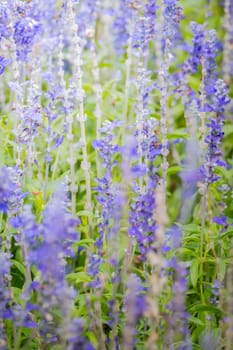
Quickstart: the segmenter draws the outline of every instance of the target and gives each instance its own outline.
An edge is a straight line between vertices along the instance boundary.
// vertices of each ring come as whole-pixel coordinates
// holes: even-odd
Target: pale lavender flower
[[[188,323],[189,315],[186,309],[186,300],[187,282],[188,270],[184,262],[179,262],[177,258],[174,255],[169,262],[168,260],[168,267],[173,269],[174,277],[172,288],[173,294],[172,298],[168,306],[170,313],[168,323],[167,342],[173,346],[177,336],[181,341],[178,347],[179,350],[192,350],[190,335],[188,327]],[[181,229],[177,226],[173,226],[169,231],[169,235],[171,239],[171,244],[172,248],[176,249],[180,247],[182,238],[182,233]]]
[[[10,293],[9,284],[11,280],[10,268],[11,266],[9,254],[7,253],[0,252],[0,350],[6,350],[7,348],[7,343],[4,322],[5,319],[11,319],[12,316],[10,311],[7,306],[7,303],[9,303],[11,299]]]
[[[29,207],[25,207],[24,212],[19,216],[11,221],[13,227],[19,231],[18,240],[26,253],[25,258],[25,263],[29,270],[33,266],[37,267],[40,273],[40,278],[31,282],[22,296],[27,302],[24,309],[20,308],[14,308],[14,314],[18,325],[22,324],[27,327],[37,326],[40,331],[42,338],[46,344],[59,342],[61,335],[64,330],[64,326],[62,322],[62,318],[68,318],[70,322],[70,311],[75,295],[74,291],[69,287],[66,281],[66,263],[65,258],[73,256],[72,246],[78,235],[76,229],[78,222],[66,211],[67,201],[66,193],[62,187],[55,194],[43,213],[43,221],[40,225],[36,223]],[[36,315],[40,315],[40,324],[34,324],[28,316],[32,309],[36,310]],[[30,297],[32,290],[38,294],[37,303],[32,305],[30,301]],[[59,310],[60,316],[56,314],[56,310]]]
[[[27,193],[23,194],[18,180],[20,175],[20,171],[17,167],[13,168],[9,167],[4,167],[0,169],[0,211],[10,214],[16,214],[22,204],[22,201],[26,194]]]
[[[154,36],[155,32],[156,14],[158,7],[156,0],[147,0],[147,1],[144,7],[144,13],[146,24],[145,22],[146,28],[146,33],[147,41],[152,40]]]
[[[119,3],[117,8],[114,12],[113,32],[114,40],[114,47],[117,53],[117,54],[122,55],[125,51],[128,42],[129,34],[129,25],[131,18],[132,20],[133,12],[133,8],[131,5],[131,1],[125,0],[119,0]]]
[[[36,19],[32,17],[22,17],[15,23],[14,30],[14,39],[17,46],[17,52],[18,58],[22,60],[26,60],[27,56],[31,49],[31,47],[35,42],[37,37],[40,32],[41,28],[41,26],[40,22]]]
[[[205,164],[201,166],[201,174],[204,181],[209,184],[215,182],[220,178],[215,174],[215,168],[218,166],[222,166],[226,167],[226,163],[222,160],[222,152],[220,147],[223,139],[224,134],[223,130],[224,120],[224,112],[226,105],[231,101],[228,97],[228,90],[223,80],[219,79],[215,83],[212,88],[213,90],[211,110],[216,113],[216,117],[210,117],[207,124],[208,132],[205,138],[205,142],[207,145],[207,151],[205,154]]]
[[[102,165],[105,170],[103,177],[99,179],[95,179],[98,185],[95,189],[97,192],[96,198],[102,209],[100,216],[100,220],[98,224],[98,236],[96,240],[95,245],[97,249],[97,253],[92,254],[89,259],[88,272],[90,276],[93,276],[93,280],[91,283],[91,287],[100,287],[100,281],[98,273],[101,264],[103,260],[101,255],[102,255],[103,246],[105,238],[109,238],[110,226],[111,219],[113,218],[114,212],[114,195],[115,197],[114,187],[112,182],[113,168],[117,165],[114,156],[118,153],[120,149],[118,145],[114,143],[114,130],[121,124],[117,121],[113,122],[105,121],[102,128],[100,129],[101,139],[93,141],[92,145],[97,151],[102,160]]]
[[[10,65],[11,61],[11,59],[7,59],[1,56],[0,57],[0,75],[2,75],[7,67]]]
[[[154,241],[155,237],[156,226],[154,217],[155,205],[155,191],[158,181],[157,169],[154,165],[154,161],[157,156],[161,154],[161,146],[154,131],[156,121],[152,119],[144,121],[142,132],[142,140],[139,139],[139,132],[136,132],[137,142],[137,157],[139,156],[138,152],[140,146],[144,157],[144,164],[140,163],[132,166],[132,178],[135,178],[135,172],[137,176],[145,176],[146,181],[143,189],[136,182],[133,186],[133,190],[135,194],[134,198],[132,200],[129,216],[130,227],[128,232],[130,236],[136,238],[142,258],[144,261],[152,242]]]
[[[78,10],[77,20],[79,31],[79,35],[86,38],[88,41],[88,36],[95,27],[96,21],[99,13],[100,5],[100,1],[98,0],[85,0],[80,4],[80,8]]]
[[[123,348],[126,350],[132,350],[136,347],[137,341],[137,334],[138,336],[137,326],[143,316],[143,315],[146,310],[146,299],[145,295],[143,291],[144,289],[141,281],[139,277],[135,274],[131,274],[128,278],[127,285],[127,291],[124,300],[124,311],[126,318],[126,322],[124,326],[123,343]]]
[[[10,7],[8,1],[2,1],[0,4],[0,43],[2,39],[3,38],[8,38],[10,34],[9,23],[10,17],[9,19],[10,11]]]

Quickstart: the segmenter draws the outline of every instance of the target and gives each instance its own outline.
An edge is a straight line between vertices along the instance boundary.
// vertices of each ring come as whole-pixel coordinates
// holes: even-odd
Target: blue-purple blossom
[[[157,185],[158,179],[157,169],[154,165],[154,161],[157,156],[161,154],[161,146],[155,133],[154,130],[156,122],[152,119],[144,121],[142,132],[142,141],[140,141],[138,132],[136,132],[136,137],[138,138],[137,151],[141,147],[143,156],[145,159],[145,164],[137,164],[138,172],[145,174],[147,180],[144,188],[140,188],[136,182],[133,186],[133,190],[136,196],[132,200],[129,216],[129,221],[130,225],[129,230],[129,236],[134,237],[137,241],[142,258],[144,260],[151,245],[155,238],[156,225],[154,215],[156,202],[155,195],[155,190]],[[132,166],[132,176],[135,177],[135,165]],[[146,163],[147,169],[144,168]]]
[[[186,63],[187,64],[189,65],[189,68],[192,73],[196,73],[199,65],[201,64],[201,58],[203,54],[204,33],[204,29],[202,25],[195,22],[191,22],[190,24],[193,35],[193,45],[190,51],[190,56]]]
[[[8,311],[7,305],[8,304],[11,298],[10,291],[10,283],[11,279],[10,268],[11,266],[9,254],[7,253],[0,252],[0,350],[5,350],[7,349],[7,345],[5,329],[4,324],[4,319],[10,319],[12,315]]]
[[[17,54],[19,59],[25,60],[27,58],[27,54],[31,51],[31,47],[35,42],[37,37],[41,30],[41,24],[37,19],[30,17],[22,17],[15,23],[14,30],[14,39],[17,46]]]
[[[223,114],[225,107],[229,102],[228,94],[228,90],[223,80],[219,79],[215,83],[213,89],[213,94],[212,99],[213,103],[211,107],[212,111],[216,113],[214,117],[210,117],[207,124],[208,132],[205,138],[205,142],[208,146],[205,156],[205,164],[201,168],[201,173],[204,180],[209,184],[217,181],[219,177],[215,173],[215,167],[220,166],[226,167],[226,163],[223,161],[222,156],[221,144],[224,134],[223,130],[224,120],[224,114]]]
[[[212,304],[218,305],[217,304],[219,303],[220,291],[224,286],[224,283],[219,281],[220,280],[215,279],[212,284],[211,286],[211,290],[212,296],[210,300]]]
[[[82,335],[84,328],[84,322],[79,318],[74,318],[67,326],[67,338],[69,346],[69,349],[74,350],[95,350],[92,344]]]
[[[91,31],[95,29],[95,26],[99,11],[100,4],[100,0],[87,0],[83,2],[82,3],[79,10],[77,20],[79,31],[79,35],[83,36],[88,39],[88,35],[95,35],[92,32],[88,33],[88,30]]]
[[[181,35],[179,29],[179,24],[181,20],[183,17],[183,11],[182,7],[178,6],[178,1],[176,0],[163,0],[163,5],[164,9],[163,14],[164,19],[163,28],[163,37],[164,45],[166,40],[166,45],[164,46],[165,50],[168,50],[167,46],[170,46],[175,47],[180,40],[181,39]]]
[[[121,125],[118,121],[114,122],[105,121],[100,131],[102,136],[100,140],[95,140],[92,144],[98,153],[102,160],[102,165],[104,169],[104,175],[101,179],[96,179],[97,185],[95,189],[97,192],[96,198],[98,202],[101,206],[101,212],[100,219],[98,225],[98,236],[96,240],[95,245],[97,249],[97,253],[92,254],[89,259],[88,271],[89,275],[93,276],[93,281],[91,282],[91,286],[96,287],[100,287],[100,281],[98,271],[103,260],[102,255],[104,240],[109,233],[110,227],[110,222],[113,217],[114,213],[114,197],[115,195],[113,183],[112,184],[113,169],[116,165],[116,160],[115,162],[114,156],[119,152],[120,148],[117,144],[114,143],[114,129]]]
[[[143,292],[144,288],[143,289],[142,283],[139,277],[135,274],[131,274],[128,278],[127,283],[127,290],[124,301],[124,311],[126,318],[126,322],[124,328],[123,343],[124,349],[132,349],[136,346],[137,342],[137,326],[139,322],[146,310],[147,305],[146,304],[146,298]]]
[[[20,171],[16,167],[14,168],[8,167],[4,167],[0,169],[0,211],[5,212],[3,213],[15,214],[19,209],[22,203],[22,201],[26,194],[23,194],[19,184],[18,179],[20,175]]]
[[[213,221],[219,225],[223,226],[224,227],[228,226],[227,225],[227,221],[226,216],[223,215],[218,217],[213,217]]]
[[[4,38],[8,38],[10,34],[9,23],[9,19],[10,9],[8,3],[7,5],[7,1],[2,1],[0,4],[0,43],[3,37]]]
[[[126,0],[119,0],[119,4],[117,8],[114,12],[113,32],[114,40],[114,47],[117,53],[121,55],[123,54],[126,48],[128,41],[130,33],[130,27],[134,11],[133,10],[133,4],[132,7],[130,1]]]
[[[184,263],[178,261],[176,257],[173,257],[169,265],[174,269],[174,279],[172,288],[173,294],[172,298],[168,307],[170,312],[168,323],[168,338],[170,334],[175,334],[173,339],[168,339],[172,345],[175,341],[175,337],[178,337],[178,339],[182,339],[178,348],[180,350],[192,350],[192,348],[188,326],[189,313],[186,310],[186,301],[187,281],[188,271]],[[179,232],[179,228],[173,228],[173,235],[177,229]],[[177,240],[181,243],[180,236]],[[177,233],[179,236],[181,234]]]
[[[7,67],[10,65],[11,61],[11,59],[7,59],[1,56],[0,57],[0,75],[2,75]]]
[[[156,12],[158,8],[156,0],[147,0],[147,1],[144,7],[145,24],[146,28],[146,33],[147,41],[152,40],[153,37],[155,33],[156,16]]]
[[[29,269],[33,266],[37,267],[40,274],[40,278],[37,283],[34,281],[27,286],[25,297],[30,301],[30,291],[38,292],[38,300],[34,307],[40,315],[41,319],[37,327],[39,327],[42,337],[46,343],[54,342],[56,343],[59,338],[62,326],[60,321],[55,316],[55,310],[58,309],[63,317],[70,317],[69,313],[71,305],[75,296],[74,291],[67,285],[66,278],[66,263],[65,258],[73,256],[72,244],[77,238],[77,232],[76,228],[78,221],[72,217],[67,210],[67,200],[65,191],[62,187],[55,194],[43,213],[43,220],[41,224],[36,224],[34,216],[29,207],[25,207],[23,213],[16,218],[11,220],[11,224],[18,232],[18,242],[27,253],[24,257],[26,265]],[[15,317],[28,327],[28,322],[32,322],[28,318],[28,314],[32,307],[27,303],[24,309],[14,308]]]

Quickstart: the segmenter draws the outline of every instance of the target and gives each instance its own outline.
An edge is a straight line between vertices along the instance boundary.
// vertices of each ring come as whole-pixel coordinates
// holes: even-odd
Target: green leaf
[[[233,124],[226,124],[224,127],[224,133],[225,137],[233,133]]]
[[[221,312],[218,308],[212,305],[200,304],[195,304],[197,305],[193,305],[190,309],[191,312],[208,312],[213,313],[219,315]]]
[[[222,234],[221,233],[221,238],[224,238],[233,236],[233,227],[230,228]]]
[[[87,238],[88,239],[83,239],[77,242],[75,242],[75,246],[80,246],[84,245],[93,244],[95,243],[95,240]]]
[[[77,273],[72,273],[67,276],[67,280],[70,282],[78,283],[89,282],[91,281],[91,277],[84,272],[75,272]]]
[[[77,216],[83,216],[94,217],[94,214],[90,211],[86,210],[82,210],[82,211],[77,212]]]
[[[195,224],[186,224],[188,225],[183,225],[181,226],[184,231],[189,232],[200,232],[201,229],[199,225]]]
[[[182,169],[182,167],[180,166],[173,166],[169,168],[167,172],[168,175],[171,175],[179,173]]]
[[[17,260],[11,259],[12,265],[18,269],[25,278],[26,275],[26,271],[24,265],[18,261]]]
[[[172,133],[170,133],[167,135],[167,139],[169,140],[171,139],[182,138],[186,138],[188,136],[187,132],[186,132],[182,129],[178,129],[176,130]]]
[[[196,325],[204,326],[203,320],[202,322],[199,318],[198,318],[191,315],[189,318],[189,322],[194,323]]]
[[[225,259],[220,259],[219,262],[219,270],[221,278],[223,279],[226,273],[226,263]]]
[[[193,260],[191,265],[190,272],[190,276],[191,282],[194,288],[195,286],[196,288],[198,278],[199,266],[199,262],[196,258],[195,260]]]

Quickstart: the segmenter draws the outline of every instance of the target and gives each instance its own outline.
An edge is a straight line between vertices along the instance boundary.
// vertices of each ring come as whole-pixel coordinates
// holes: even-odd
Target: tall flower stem
[[[168,105],[167,107],[168,99],[168,84],[169,80],[168,75],[168,71],[170,63],[170,57],[171,55],[170,50],[171,42],[169,38],[165,36],[165,44],[164,53],[163,53],[161,40],[156,40],[157,65],[158,71],[158,77],[159,87],[161,92],[160,99],[160,111],[161,115],[160,120],[160,124],[162,139],[162,157],[163,161],[162,166],[162,180],[164,189],[163,193],[166,197],[167,175],[168,166],[167,157],[168,153],[167,146],[167,127]],[[160,11],[160,20],[158,20],[157,28],[156,29],[158,33],[163,32],[164,26],[164,20],[165,22],[164,16],[165,6],[162,0]],[[166,207],[166,200],[164,206]]]
[[[125,88],[124,102],[123,113],[123,124],[124,122],[123,128],[124,133],[125,131],[127,126],[128,108],[129,97],[130,87],[130,79],[132,60],[132,56],[133,46],[132,48],[133,42],[133,36],[134,22],[132,18],[130,21],[129,38],[128,37],[127,53],[127,58],[125,63],[126,67],[126,71]],[[124,134],[123,137],[124,139]]]
[[[71,197],[71,212],[74,217],[76,213],[76,196],[78,189],[77,182],[76,184],[75,167],[76,159],[75,154],[73,141],[74,141],[73,129],[74,119],[72,113],[72,109],[70,106],[68,98],[70,87],[66,88],[66,84],[64,71],[64,67],[63,58],[64,60],[63,52],[64,46],[63,42],[64,38],[64,34],[61,26],[59,38],[59,45],[58,66],[59,70],[58,73],[60,80],[60,85],[62,89],[63,94],[63,98],[65,110],[64,119],[64,133],[67,133],[67,138],[69,145],[69,158],[68,160],[70,168],[70,175],[71,183],[70,187]],[[68,31],[71,37],[72,34],[69,27],[73,20],[74,20],[73,15],[74,17],[71,2],[68,2],[67,6],[66,23],[63,23],[68,27]]]
[[[75,14],[72,8],[72,1],[68,1],[68,10],[70,14],[71,23],[73,34],[72,41],[74,53],[74,81],[77,87],[77,98],[79,107],[79,111],[77,115],[77,119],[80,125],[81,139],[81,144],[83,160],[82,161],[81,166],[84,171],[85,176],[86,192],[86,210],[90,212],[92,211],[91,185],[90,176],[90,164],[88,160],[87,145],[86,132],[85,128],[86,116],[84,112],[84,91],[82,85],[82,52],[81,39],[78,35],[78,27],[75,21]],[[92,216],[88,215],[88,220],[90,228],[91,236],[92,234],[93,226],[93,222],[91,217]]]
[[[44,199],[45,203],[47,199],[47,192],[48,182],[49,174],[50,162],[48,158],[50,157],[51,143],[51,124],[49,116],[48,117],[48,125],[47,138],[47,142],[46,159],[45,173],[44,188]]]
[[[207,196],[208,188],[206,182],[204,185],[202,196],[202,212],[200,240],[200,276],[204,275],[203,274],[203,259],[204,237],[205,220],[206,216]],[[205,145],[204,141],[206,133],[206,114],[203,110],[200,114],[201,120],[201,128],[200,126],[201,138],[200,144],[201,150],[201,157],[203,161],[203,155],[205,151]],[[203,56],[202,58],[202,72],[201,93],[201,101],[202,111],[203,109],[206,101],[205,92],[205,86],[204,84],[206,72],[205,67],[205,61]],[[204,302],[203,297],[203,284],[201,280],[200,283],[200,292],[202,301]]]
[[[233,326],[233,318],[232,314],[233,310],[233,269],[232,262],[230,262],[227,273],[227,301],[226,299],[227,307],[227,317],[228,315],[227,324],[227,328],[225,336],[226,338],[226,343],[225,348],[226,350],[230,350],[232,349],[233,337],[233,332],[232,334]],[[230,255],[232,258],[233,254],[233,239],[231,239],[231,244]]]
[[[12,110],[15,111],[14,126],[15,139],[14,148],[14,157],[16,160],[17,167],[21,165],[21,153],[22,149],[21,145],[19,141],[20,125],[20,119],[22,115],[22,104],[23,94],[20,83],[20,68],[16,52],[17,50],[15,42],[13,38],[13,24],[12,22],[10,26],[11,30],[11,44],[12,52],[11,50],[12,64],[13,76],[14,82],[17,86],[17,90],[15,93],[15,101],[12,101]],[[11,94],[12,98],[14,98],[14,94],[12,92]]]
[[[232,48],[232,37],[233,33],[231,21],[232,21],[233,5],[231,0],[225,0],[224,3],[224,13],[225,11],[224,23],[225,33],[223,47],[223,66],[222,64],[223,69],[224,79],[227,84],[230,84],[233,75],[232,66],[233,49]]]
[[[96,123],[96,139],[99,140],[100,138],[100,131],[102,120],[102,110],[101,106],[102,98],[102,88],[100,82],[100,73],[97,54],[97,51],[94,38],[94,30],[90,33],[91,39],[91,48],[90,48],[92,56],[93,63],[93,67],[92,71],[94,80],[94,86],[96,105],[95,111]],[[97,176],[99,179],[100,175],[100,161],[97,154],[96,159]]]

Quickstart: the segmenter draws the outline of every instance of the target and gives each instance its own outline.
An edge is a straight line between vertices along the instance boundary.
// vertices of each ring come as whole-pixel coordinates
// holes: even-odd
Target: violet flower
[[[22,60],[26,60],[28,54],[31,49],[31,47],[35,42],[37,37],[41,30],[41,23],[36,19],[32,17],[22,17],[22,18],[18,20],[15,24],[14,29],[14,39],[17,46],[17,52],[18,58]]]
[[[18,180],[20,173],[19,169],[15,167],[15,168],[8,167],[4,167],[0,169],[0,211],[10,214],[16,214],[22,204],[22,201],[26,194],[23,194],[19,185]]]
[[[144,11],[146,30],[146,35],[147,41],[149,41],[153,39],[155,32],[156,14],[158,7],[156,3],[156,0],[147,0],[147,1],[144,7]]]
[[[226,105],[231,101],[228,97],[228,90],[223,80],[219,79],[215,82],[213,88],[212,103],[211,107],[211,111],[216,112],[216,117],[210,117],[207,124],[208,132],[205,138],[205,142],[207,145],[207,151],[205,155],[205,164],[201,166],[201,169],[200,169],[203,180],[208,184],[212,183],[217,181],[219,177],[215,173],[215,168],[218,166],[226,166],[226,163],[222,159],[222,152],[220,148],[221,144],[224,134],[223,130],[224,118],[224,112]]]
[[[6,350],[7,348],[7,343],[4,322],[4,320],[9,319],[11,319],[11,314],[9,309],[8,311],[7,304],[11,300],[10,293],[9,284],[11,280],[10,268],[11,266],[9,254],[7,253],[0,252],[0,350]]]
[[[190,57],[187,61],[186,64],[188,64],[190,69],[192,73],[196,73],[199,65],[201,64],[201,58],[203,54],[204,33],[204,30],[203,25],[199,24],[195,22],[191,22],[190,24],[193,35],[193,41],[192,39],[193,44],[192,48],[190,51]]]
[[[93,141],[93,146],[98,152],[102,160],[102,165],[105,170],[103,177],[99,179],[95,179],[98,185],[95,189],[97,192],[96,198],[98,203],[102,206],[100,220],[98,224],[98,236],[96,240],[95,245],[97,249],[97,253],[90,256],[88,268],[88,274],[93,277],[93,281],[91,283],[91,287],[100,287],[100,281],[98,273],[101,264],[103,260],[101,256],[103,248],[104,240],[109,234],[111,217],[113,217],[114,207],[113,208],[114,198],[114,187],[112,183],[112,175],[113,169],[116,164],[114,157],[120,150],[119,146],[113,143],[114,139],[114,129],[121,124],[117,121],[113,122],[105,121],[102,128],[100,129],[101,139]]]
[[[85,37],[88,41],[89,30],[93,30],[93,26],[94,28],[98,16],[100,5],[100,1],[98,0],[86,0],[80,4],[80,7],[78,12],[77,21],[79,29],[80,37]]]
[[[16,307],[13,309],[16,325],[29,328],[34,327],[38,328],[42,337],[44,344],[59,344],[64,343],[64,338],[68,349],[76,349],[78,345],[83,349],[93,349],[92,345],[81,335],[80,320],[71,318],[71,312],[76,294],[72,288],[67,285],[66,278],[66,265],[65,258],[73,256],[72,246],[77,237],[76,227],[79,222],[70,215],[66,209],[68,203],[66,194],[63,187],[55,193],[43,214],[43,221],[40,225],[36,223],[29,207],[25,207],[24,212],[18,217],[13,219],[11,223],[17,230],[21,231],[21,236],[18,240],[24,239],[26,246],[27,255],[25,258],[25,265],[30,267],[35,266],[39,269],[40,278],[36,277],[26,289],[22,296],[26,303],[24,309]],[[37,325],[29,316],[31,312],[35,313],[36,320],[39,315],[40,322]],[[32,292],[37,294],[37,301],[32,304],[30,301],[30,296]]]
[[[128,278],[127,285],[127,289],[126,295],[124,299],[124,312],[126,316],[126,322],[124,327],[123,342],[123,348],[126,350],[131,350],[135,348],[137,343],[137,326],[146,309],[146,301],[145,296],[143,293],[143,289],[142,283],[139,277],[135,274],[131,274]]]
[[[187,280],[188,272],[187,268],[183,262],[179,262],[177,258],[174,255],[168,263],[168,267],[173,269],[174,273],[174,278],[172,287],[173,295],[171,300],[168,306],[170,313],[168,321],[168,325],[167,340],[170,345],[172,350],[177,337],[180,342],[178,349],[181,350],[192,350],[190,336],[188,327],[188,323],[189,315],[186,310],[186,302]],[[182,232],[179,227],[173,226],[169,231],[169,236],[171,240],[171,245],[175,250],[181,246]]]
[[[161,146],[154,132],[154,129],[156,121],[153,119],[145,120],[143,125],[141,147],[144,158],[144,162],[146,165],[146,183],[144,188],[140,188],[135,182],[133,189],[135,196],[132,202],[129,214],[129,221],[130,225],[129,230],[129,236],[135,237],[139,247],[142,256],[142,260],[145,260],[149,249],[155,238],[156,225],[154,216],[155,208],[155,191],[158,180],[157,169],[154,165],[154,161],[157,156],[161,154]],[[135,166],[132,166],[132,176],[134,176]],[[143,165],[139,164],[141,170]],[[138,132],[136,132],[136,137],[138,137]],[[144,169],[142,173],[144,175]]]
[[[10,7],[8,1],[1,1],[0,6],[0,43],[3,37],[4,38],[8,38],[10,34],[9,23],[10,17],[9,19],[10,11]]]
[[[7,59],[1,56],[0,57],[0,75],[2,75],[7,67],[10,65],[11,61],[11,59]]]
[[[130,1],[126,0],[119,0],[119,4],[116,11],[114,11],[113,33],[114,39],[114,47],[117,53],[117,54],[122,55],[125,51],[128,42],[129,34],[129,23],[133,15],[133,7],[131,7]]]

